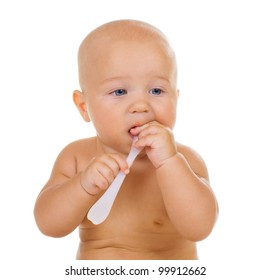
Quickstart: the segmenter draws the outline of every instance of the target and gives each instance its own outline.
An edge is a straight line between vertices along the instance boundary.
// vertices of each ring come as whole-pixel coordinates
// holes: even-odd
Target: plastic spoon
[[[125,178],[126,174],[122,173],[124,172],[119,172],[112,183],[106,191],[101,197],[90,209],[88,213],[87,218],[94,224],[99,224],[103,222],[107,217],[109,214],[115,199],[122,184]],[[132,144],[129,154],[127,158],[127,162],[130,168],[133,163],[136,157],[140,152],[143,148],[135,148]],[[137,141],[139,137],[135,136],[133,138],[133,143]]]

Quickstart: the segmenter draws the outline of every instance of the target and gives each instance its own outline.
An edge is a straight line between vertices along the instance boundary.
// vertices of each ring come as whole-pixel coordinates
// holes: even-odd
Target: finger
[[[108,187],[114,179],[116,175],[115,174],[114,170],[110,166],[105,163],[100,163],[97,167],[97,171],[98,171],[101,177],[99,178],[100,182],[103,187]]]
[[[117,176],[119,169],[124,173],[127,174],[129,173],[129,167],[125,157],[119,154],[111,154],[111,156],[117,164],[118,168],[119,168],[116,174]]]
[[[140,133],[144,128],[150,125],[150,123],[146,123],[146,124],[139,126],[133,127],[130,131],[131,134],[136,135]]]
[[[129,167],[126,161],[126,158],[123,156],[119,154],[108,154],[103,158],[103,162],[107,164],[112,170],[114,174],[116,177],[120,170],[125,173],[127,174],[129,171]]]
[[[149,135],[139,138],[134,144],[134,146],[137,148],[143,147],[147,147],[156,148],[157,146],[158,138],[157,140],[156,134],[147,134]]]
[[[97,174],[96,178],[95,179],[95,184],[99,186],[101,188],[99,189],[104,189],[108,188],[110,184],[113,180],[114,178],[114,174],[111,168],[106,165],[106,164],[101,162],[96,166]]]
[[[164,128],[160,126],[152,124],[153,125],[149,125],[144,128],[138,135],[138,139],[140,139],[149,135],[159,134],[163,132],[164,130]]]
[[[145,124],[145,125],[132,128],[130,131],[131,134],[134,135],[138,135],[142,130],[148,126],[149,126],[149,124]]]

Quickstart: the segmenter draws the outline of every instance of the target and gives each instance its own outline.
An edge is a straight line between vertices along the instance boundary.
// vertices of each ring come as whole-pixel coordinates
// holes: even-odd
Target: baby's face
[[[120,41],[114,42],[110,45],[101,45],[97,52],[95,59],[88,77],[84,87],[85,100],[88,113],[95,127],[98,137],[105,146],[117,151],[128,153],[132,140],[130,129],[137,126],[141,126],[152,121],[156,121],[168,127],[173,128],[176,118],[176,113],[177,99],[178,95],[176,81],[176,68],[174,59],[167,52],[163,45],[151,40],[144,42],[138,42]]]

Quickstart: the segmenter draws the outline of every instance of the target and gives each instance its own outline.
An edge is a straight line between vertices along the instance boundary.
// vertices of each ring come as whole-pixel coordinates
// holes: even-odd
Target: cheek
[[[103,110],[103,108],[99,108],[97,107],[96,109],[92,109],[92,108],[89,110],[90,116],[93,124],[95,128],[103,127],[107,125],[108,125],[108,120],[111,119],[111,113],[107,110]]]
[[[105,114],[106,115],[108,113],[108,109],[106,105],[106,102],[103,102],[103,100],[95,96],[92,96],[88,98],[87,103],[87,110],[93,122],[102,120]]]
[[[161,104],[157,110],[156,111],[156,120],[163,124],[164,125],[170,127],[172,130],[175,124],[176,120],[177,103],[173,100],[169,100],[168,102]]]
[[[104,104],[92,104],[96,106],[91,106],[89,109],[90,116],[92,120],[92,122],[97,131],[104,133],[108,131],[116,130],[121,124],[123,117],[121,113],[121,109],[116,106],[107,106],[107,104],[102,103]]]

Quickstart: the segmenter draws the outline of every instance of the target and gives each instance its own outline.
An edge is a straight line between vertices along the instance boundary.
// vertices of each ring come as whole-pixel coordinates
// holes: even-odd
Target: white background
[[[216,273],[215,279],[243,279],[248,276],[254,276],[258,279],[267,279],[270,271],[266,267],[269,248],[269,160],[270,154],[269,141],[270,47],[270,10],[267,1],[209,1],[145,1],[104,0],[92,1],[81,0],[71,1],[4,1],[0,1],[0,99],[1,143],[0,149],[1,179],[0,211],[1,219],[1,267],[0,274],[10,279],[34,275],[40,279],[48,279],[48,275],[57,275],[58,280],[64,269],[74,262],[78,241],[77,231],[64,238],[56,239],[45,237],[38,230],[33,219],[33,210],[35,199],[49,175],[56,156],[65,145],[74,140],[95,135],[91,125],[84,123],[72,102],[72,91],[78,87],[76,59],[78,46],[87,33],[99,25],[115,19],[132,18],[146,21],[160,28],[169,38],[178,56],[180,97],[175,135],[177,140],[192,147],[202,155],[208,166],[212,186],[219,202],[220,212],[218,221],[211,235],[198,244],[201,262],[208,265],[209,270]]]

